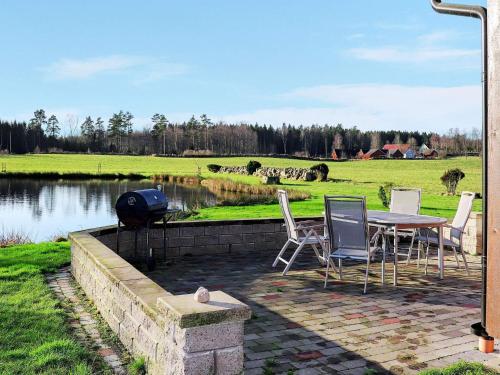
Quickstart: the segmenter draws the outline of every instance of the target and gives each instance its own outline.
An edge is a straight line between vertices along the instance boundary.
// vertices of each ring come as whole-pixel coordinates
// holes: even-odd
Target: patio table
[[[367,215],[368,223],[371,225],[384,228],[392,228],[394,231],[394,285],[397,285],[398,251],[398,244],[399,240],[398,235],[398,230],[405,229],[434,228],[438,229],[439,248],[438,255],[439,275],[440,279],[444,279],[444,260],[443,237],[443,226],[447,223],[447,219],[443,218],[423,215],[415,215],[395,213],[384,211],[368,210]]]

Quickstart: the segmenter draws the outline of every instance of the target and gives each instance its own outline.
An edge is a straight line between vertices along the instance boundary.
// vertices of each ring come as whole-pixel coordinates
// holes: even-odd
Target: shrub
[[[462,170],[461,170],[457,168],[455,169],[447,170],[441,177],[442,184],[446,187],[448,194],[453,195],[455,195],[458,184],[465,176],[465,175]]]
[[[467,362],[462,360],[442,369],[434,369],[426,370],[419,372],[419,375],[494,375],[500,373],[492,369],[487,367],[481,363],[473,362]]]
[[[273,204],[278,203],[277,194],[277,187],[268,185],[253,185],[237,182],[227,179],[206,179],[201,181],[201,185],[205,187],[210,191],[216,193],[225,192],[242,194],[240,195],[231,197],[229,196],[224,196],[218,200],[218,205],[227,206],[241,206],[255,204]],[[312,198],[309,192],[294,189],[288,190],[289,201],[301,201]]]
[[[220,165],[214,164],[208,164],[207,167],[209,171],[214,173],[218,173],[222,167]]]
[[[382,203],[384,207],[389,208],[391,199],[391,192],[395,184],[391,183],[386,183],[382,186],[379,186],[379,189],[378,196]]]
[[[328,177],[329,171],[329,170],[328,166],[324,163],[320,163],[315,165],[310,168],[311,171],[315,172],[316,175],[318,180],[322,181],[326,181]]]
[[[194,150],[188,149],[184,151],[183,151],[182,155],[185,156],[210,156],[214,155],[213,151],[209,150]]]
[[[9,247],[7,246],[26,244],[32,243],[31,239],[30,239],[29,235],[21,231],[17,231],[13,230],[9,231],[2,230],[0,233],[0,248]]]
[[[139,357],[129,364],[128,369],[130,374],[133,375],[143,375],[147,374],[146,363],[145,358],[143,357]]]
[[[257,169],[261,167],[261,163],[257,161],[253,160],[250,160],[247,164],[246,166],[247,172],[249,175],[253,175],[256,171]]]

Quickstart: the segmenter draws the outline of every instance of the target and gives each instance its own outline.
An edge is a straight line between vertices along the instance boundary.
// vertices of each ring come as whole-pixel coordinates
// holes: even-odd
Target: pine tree
[[[60,129],[59,122],[56,116],[55,115],[51,115],[47,121],[46,124],[46,131],[49,137],[55,138],[59,135]]]
[[[163,139],[163,154],[167,153],[166,152],[166,130],[168,125],[168,121],[165,115],[156,113],[152,118],[151,120],[153,124],[153,127],[151,131],[153,138],[158,139],[161,135]]]
[[[210,120],[206,114],[202,114],[200,117],[200,121],[203,128],[204,128],[205,134],[205,150],[207,150],[209,149],[208,145],[209,141],[208,142],[209,135],[208,137],[209,132],[209,128],[212,124],[211,120]]]
[[[115,141],[115,147],[117,151],[121,151],[121,138],[125,135],[124,128],[125,124],[124,123],[124,114],[122,110],[118,113],[114,113],[108,122],[108,126],[107,130],[108,136],[110,139]]]
[[[95,130],[94,123],[91,117],[87,116],[85,120],[81,125],[81,135],[86,138],[89,143],[94,143],[95,139]]]
[[[43,134],[43,128],[47,123],[47,118],[44,109],[39,109],[34,112],[34,117],[29,121],[28,126],[28,130],[30,130],[33,136],[33,149],[40,146],[40,139]]]
[[[95,122],[94,128],[95,130],[95,138],[97,145],[98,150],[100,151],[102,150],[102,146],[104,142],[105,136],[106,134],[104,126],[104,122],[101,117],[98,117]]]

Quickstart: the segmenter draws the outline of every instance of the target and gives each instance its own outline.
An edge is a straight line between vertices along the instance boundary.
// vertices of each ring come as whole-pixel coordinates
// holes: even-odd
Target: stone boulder
[[[268,185],[276,185],[280,184],[280,177],[278,176],[263,176],[262,179],[263,184]]]
[[[246,175],[248,174],[247,170],[245,166],[224,166],[220,168],[219,173],[229,173]]]
[[[267,167],[261,167],[256,171],[255,176],[266,177],[278,176],[285,179],[313,181],[317,178],[316,173],[307,168],[299,168],[289,167],[285,168]]]

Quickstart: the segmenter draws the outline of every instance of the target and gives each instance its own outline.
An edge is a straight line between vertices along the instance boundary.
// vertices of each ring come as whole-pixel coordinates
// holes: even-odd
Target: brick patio
[[[409,266],[400,263],[399,287],[392,287],[392,264],[387,264],[386,287],[380,286],[380,263],[373,264],[368,294],[362,295],[363,266],[354,264],[345,266],[344,281],[333,280],[327,289],[323,289],[323,270],[308,251],[303,251],[286,278],[271,267],[275,252],[241,252],[233,254],[198,256],[186,256],[169,265],[162,265],[148,276],[174,294],[193,293],[200,285],[212,290],[222,290],[251,306],[254,317],[245,323],[245,374],[365,374],[370,368],[380,373],[415,373],[425,368],[441,367],[461,359],[484,362],[491,367],[500,368],[499,347],[494,354],[485,355],[476,350],[477,338],[469,333],[469,326],[480,319],[480,258],[468,256],[472,276],[466,276],[464,269],[457,269],[453,257],[446,257],[446,276],[444,281],[437,280],[435,261],[431,263],[429,276],[425,276],[422,268],[418,269],[414,263]]]

